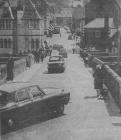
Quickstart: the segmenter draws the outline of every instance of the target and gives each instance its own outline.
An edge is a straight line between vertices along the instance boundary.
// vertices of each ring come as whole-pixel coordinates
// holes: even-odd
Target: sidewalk
[[[44,65],[47,60],[47,58],[45,58],[45,60],[44,60],[42,64],[42,62],[33,64],[30,68],[31,69],[28,68],[22,73],[17,76],[13,79],[14,83],[16,81],[29,81],[38,70],[41,69],[42,65],[43,67],[43,63]]]

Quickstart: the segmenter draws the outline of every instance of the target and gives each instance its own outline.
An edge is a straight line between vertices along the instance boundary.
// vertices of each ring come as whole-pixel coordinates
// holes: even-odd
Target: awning
[[[87,25],[84,26],[84,28],[104,28],[104,20],[106,19],[102,18],[97,18],[95,19],[87,24]],[[112,27],[113,25],[113,18],[109,18],[109,27]]]

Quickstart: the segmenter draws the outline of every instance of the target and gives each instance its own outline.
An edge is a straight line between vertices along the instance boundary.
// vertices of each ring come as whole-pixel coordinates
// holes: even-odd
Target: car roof
[[[26,88],[27,87],[36,85],[37,87],[37,84],[34,84],[30,82],[9,82],[0,86],[0,91],[3,91],[9,93],[19,90],[23,88]]]

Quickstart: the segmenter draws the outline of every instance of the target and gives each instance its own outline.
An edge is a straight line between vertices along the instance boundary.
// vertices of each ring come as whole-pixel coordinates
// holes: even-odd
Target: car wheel
[[[62,115],[64,112],[64,105],[62,104],[63,105],[59,105],[56,111],[57,115]]]

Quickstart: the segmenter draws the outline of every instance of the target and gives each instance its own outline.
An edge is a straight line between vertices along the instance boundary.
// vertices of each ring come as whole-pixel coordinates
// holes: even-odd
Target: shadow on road
[[[121,123],[112,123],[114,126],[121,127]]]
[[[84,99],[93,99],[97,98],[97,96],[85,96]]]
[[[110,97],[106,100],[104,100],[105,105],[109,114],[109,115],[113,117],[113,116],[117,117],[121,117],[120,111],[114,100],[113,101],[112,96],[110,99]]]
[[[11,132],[15,132],[15,131],[23,129],[28,127],[32,127],[34,125],[39,124],[43,122],[44,122],[57,118],[67,115],[65,114],[58,115],[56,114],[50,114],[52,115],[44,116],[41,118],[42,117],[34,118],[33,119],[28,121],[25,123],[21,123],[21,125],[20,125],[15,128],[11,130],[9,130],[6,132],[2,133],[2,135],[4,135]]]

